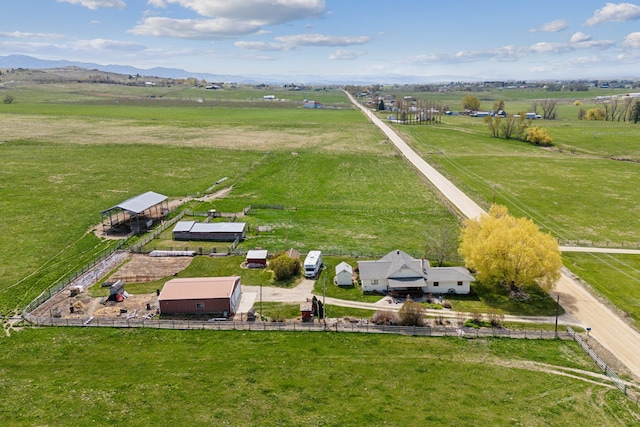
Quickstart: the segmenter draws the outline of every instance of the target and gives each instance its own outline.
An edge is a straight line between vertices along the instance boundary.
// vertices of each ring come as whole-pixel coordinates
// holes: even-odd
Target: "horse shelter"
[[[169,212],[168,197],[151,191],[142,194],[129,199],[115,206],[100,212],[102,219],[102,225],[104,234],[120,234],[132,232],[138,233],[151,227],[153,223],[167,216]]]

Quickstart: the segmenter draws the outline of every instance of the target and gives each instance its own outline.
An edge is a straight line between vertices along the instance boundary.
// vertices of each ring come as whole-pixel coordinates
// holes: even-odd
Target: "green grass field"
[[[45,328],[14,332],[10,338],[0,338],[0,364],[4,373],[0,389],[5,398],[0,400],[0,424],[16,426],[121,425],[139,426],[160,425],[205,425],[266,426],[303,425],[318,426],[405,425],[498,425],[555,426],[634,425],[640,415],[637,406],[616,390],[588,377],[596,368],[574,342],[543,340],[424,338],[364,334],[177,331],[59,328]],[[580,369],[587,373],[569,372],[565,368]]]

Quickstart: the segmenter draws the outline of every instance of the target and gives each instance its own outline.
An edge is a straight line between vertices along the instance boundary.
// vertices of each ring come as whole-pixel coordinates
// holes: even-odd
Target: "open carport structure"
[[[134,197],[101,212],[103,232],[106,234],[114,234],[131,231],[136,232],[149,228],[156,221],[166,216],[169,212],[168,197],[151,191]]]

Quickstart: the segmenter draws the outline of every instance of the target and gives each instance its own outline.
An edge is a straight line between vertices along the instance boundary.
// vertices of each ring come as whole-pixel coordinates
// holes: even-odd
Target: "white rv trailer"
[[[321,251],[310,251],[307,255],[304,261],[303,268],[304,266],[305,277],[310,278],[316,277],[319,272],[322,265],[322,256]]]

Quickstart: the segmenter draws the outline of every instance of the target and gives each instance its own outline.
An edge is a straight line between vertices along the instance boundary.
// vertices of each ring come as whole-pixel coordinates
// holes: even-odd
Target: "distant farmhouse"
[[[445,293],[466,294],[470,293],[470,283],[475,279],[465,267],[431,267],[428,260],[420,259],[415,259],[403,251],[395,250],[376,261],[358,261],[359,272],[363,291],[384,293],[395,292],[402,294],[421,294],[428,293],[441,294]]]
[[[206,223],[202,223],[194,221],[179,221],[173,229],[173,239],[178,240],[219,241],[228,241],[232,242],[237,239],[244,240],[246,236],[246,223],[224,222]]]
[[[303,104],[303,108],[314,109],[319,109],[324,108],[324,104],[320,103],[322,102],[314,101],[309,101],[305,100]]]

